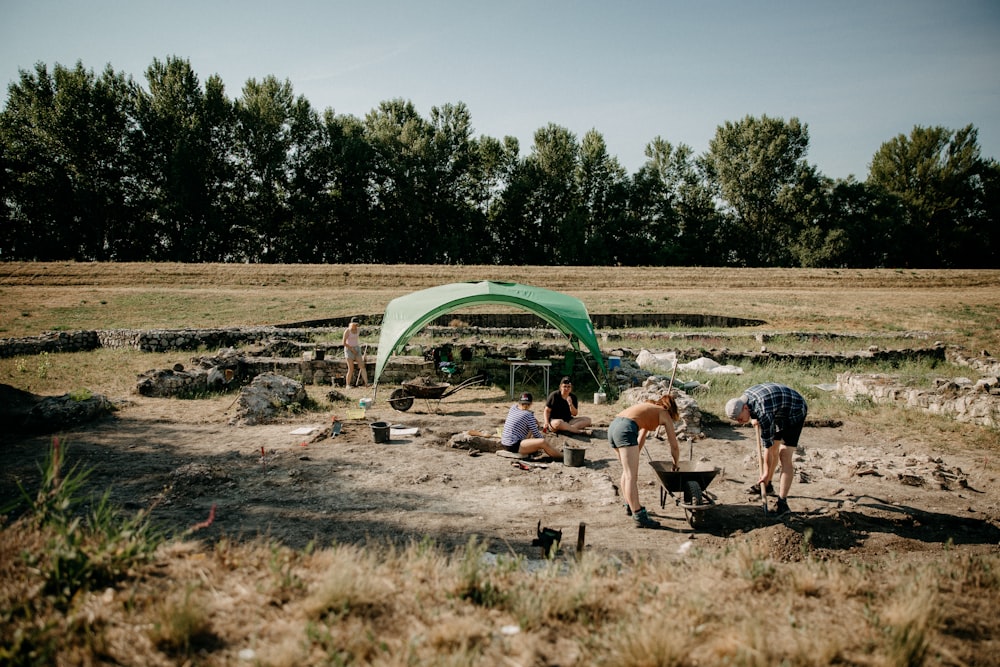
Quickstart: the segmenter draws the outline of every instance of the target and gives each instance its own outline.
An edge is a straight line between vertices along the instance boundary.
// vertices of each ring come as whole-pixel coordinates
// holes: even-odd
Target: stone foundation
[[[966,378],[944,379],[938,380],[934,389],[928,390],[909,387],[898,384],[898,378],[884,374],[859,374],[848,372],[837,376],[837,390],[849,400],[868,399],[879,404],[897,404],[901,406],[950,417],[958,421],[994,427],[1000,426],[1000,377],[984,378],[974,382]]]

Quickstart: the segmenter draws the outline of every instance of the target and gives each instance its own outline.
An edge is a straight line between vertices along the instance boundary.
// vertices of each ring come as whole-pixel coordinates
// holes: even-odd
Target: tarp
[[[579,350],[581,342],[589,350],[601,372],[601,378],[595,377],[599,385],[606,386],[607,370],[588,311],[581,301],[568,295],[538,287],[516,283],[488,281],[447,284],[423,290],[399,297],[389,302],[382,320],[377,359],[373,381],[377,388],[378,380],[389,358],[399,353],[410,338],[439,316],[467,306],[488,303],[506,304],[533,312],[567,336],[574,349]]]

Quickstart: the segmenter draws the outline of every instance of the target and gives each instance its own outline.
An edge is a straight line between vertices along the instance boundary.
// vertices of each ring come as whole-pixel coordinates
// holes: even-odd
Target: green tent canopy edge
[[[511,305],[534,313],[568,337],[573,348],[579,351],[581,342],[589,350],[601,375],[595,379],[600,387],[607,389],[608,371],[588,312],[583,302],[576,298],[559,292],[519,283],[492,281],[479,281],[446,284],[400,296],[388,303],[382,320],[376,365],[373,380],[376,394],[379,379],[390,357],[399,353],[410,338],[439,316],[472,305],[490,303]]]

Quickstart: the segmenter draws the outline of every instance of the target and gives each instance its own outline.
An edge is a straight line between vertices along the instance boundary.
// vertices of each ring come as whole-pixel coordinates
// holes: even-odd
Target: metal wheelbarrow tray
[[[393,409],[400,411],[406,411],[411,407],[415,398],[419,398],[439,401],[455,393],[460,390],[468,387],[486,383],[489,379],[484,375],[478,375],[464,381],[457,385],[453,386],[445,382],[433,384],[425,384],[410,382],[401,383],[402,387],[393,391],[388,400]]]
[[[649,463],[656,473],[661,484],[660,495],[660,508],[665,508],[667,494],[674,498],[676,504],[684,509],[687,520],[693,528],[702,523],[702,512],[716,504],[716,497],[706,489],[713,479],[721,472],[720,468],[700,464],[690,461],[681,461],[676,472],[671,461],[650,461]]]

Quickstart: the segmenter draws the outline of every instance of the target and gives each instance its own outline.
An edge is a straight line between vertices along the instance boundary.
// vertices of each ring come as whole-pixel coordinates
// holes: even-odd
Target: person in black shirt
[[[543,426],[546,431],[554,433],[561,431],[573,433],[583,433],[591,424],[591,418],[579,415],[577,396],[572,391],[572,381],[567,375],[561,379],[559,388],[548,395],[545,405]]]

